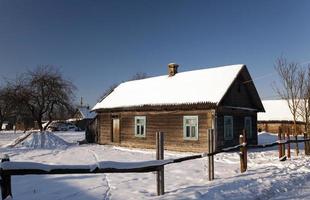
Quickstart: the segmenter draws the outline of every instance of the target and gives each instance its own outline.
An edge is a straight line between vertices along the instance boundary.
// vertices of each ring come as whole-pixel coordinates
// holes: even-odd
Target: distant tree
[[[299,74],[299,79],[304,80],[302,85],[301,92],[301,101],[298,110],[299,114],[302,118],[305,123],[305,132],[309,133],[307,132],[309,131],[310,113],[310,65],[307,66],[307,67],[303,69],[303,71],[304,73]]]
[[[11,103],[9,93],[10,95],[10,88],[8,87],[1,87],[0,90],[0,130],[2,130],[2,125],[4,121],[10,117],[13,113],[13,105]]]
[[[138,72],[132,76],[128,81],[133,80],[139,80],[144,79],[150,77],[146,74],[148,73],[140,72]]]
[[[114,83],[105,90],[99,99],[99,101],[100,101],[106,97],[111,93],[113,92],[115,88],[120,84],[118,83]],[[140,72],[138,72],[135,74],[129,79],[127,81],[139,80],[144,79],[150,77],[146,74],[148,73]]]
[[[288,62],[285,58],[281,57],[279,58],[278,58],[275,65],[275,69],[277,72],[280,78],[281,84],[282,87],[276,87],[276,91],[281,98],[287,101],[288,106],[293,117],[293,132],[296,137],[297,135],[297,122],[296,124],[299,114],[299,110],[301,106],[301,102],[304,94],[303,95],[303,91],[305,80],[305,73],[298,63],[294,62]],[[296,149],[297,155],[299,150],[298,147],[298,143],[296,143]]]
[[[120,84],[115,83],[113,84],[106,89],[103,93],[104,94],[100,96],[99,101],[103,100],[105,98],[111,93],[115,90],[114,89]]]
[[[9,83],[12,87],[14,92],[11,93],[12,100],[14,105],[24,111],[31,114],[32,118],[36,121],[41,131],[45,130],[49,124],[50,124],[57,114],[66,112],[68,110],[73,106],[72,102],[73,100],[75,87],[72,82],[64,79],[62,75],[57,68],[49,65],[40,65],[34,70],[21,75],[21,76],[14,81]],[[42,121],[42,120],[47,118],[48,122],[43,128]],[[20,113],[21,117],[24,113]]]

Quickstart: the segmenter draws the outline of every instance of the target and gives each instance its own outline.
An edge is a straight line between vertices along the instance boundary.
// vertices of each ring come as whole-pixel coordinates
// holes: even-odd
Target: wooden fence
[[[214,180],[214,156],[217,154],[227,152],[239,152],[240,158],[240,168],[241,174],[247,170],[247,151],[250,147],[251,149],[260,148],[265,148],[279,145],[279,156],[280,160],[286,160],[282,159],[284,155],[283,150],[285,144],[305,142],[305,146],[309,147],[310,138],[306,137],[302,140],[290,140],[289,137],[285,140],[280,137],[278,141],[269,144],[255,145],[251,145],[247,144],[246,132],[244,130],[239,139],[239,145],[234,146],[218,150],[214,150],[214,134],[211,130],[208,134],[209,146],[208,152],[206,153],[173,159],[164,159],[164,135],[161,131],[156,133],[156,160],[141,162],[128,162],[130,163],[106,161],[100,162],[93,165],[53,165],[31,162],[11,162],[8,157],[2,158],[0,170],[1,181],[0,179],[2,198],[3,200],[12,195],[11,176],[20,175],[40,175],[47,174],[51,175],[56,174],[86,174],[109,173],[139,173],[156,172],[157,174],[156,178],[157,184],[157,195],[164,195],[164,166],[170,164],[206,157],[208,157],[209,171],[208,169],[209,176],[209,180]],[[306,152],[310,148],[305,148]],[[310,152],[307,152],[307,156]]]

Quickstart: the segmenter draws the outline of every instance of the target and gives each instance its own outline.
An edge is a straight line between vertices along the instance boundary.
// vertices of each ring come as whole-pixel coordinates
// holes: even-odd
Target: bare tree
[[[114,89],[120,84],[115,83],[113,84],[106,89],[99,99],[99,101],[103,100],[106,97],[111,93],[115,90]],[[148,73],[138,72],[135,74],[129,79],[127,81],[139,80],[144,79],[150,77],[146,74]]]
[[[12,94],[12,99],[17,107],[23,108],[29,112],[34,120],[36,120],[37,124],[41,131],[45,130],[52,121],[57,113],[61,112],[65,112],[71,108],[72,102],[74,96],[73,93],[76,87],[69,81],[64,79],[59,71],[55,67],[48,65],[40,65],[34,71],[29,71],[21,76],[15,81],[11,84],[14,92]],[[43,118],[49,120],[45,127],[43,127],[42,122]]]
[[[293,117],[293,124],[294,122],[293,131],[294,135],[297,136],[297,122],[296,124],[299,114],[299,109],[301,105],[301,99],[303,95],[303,90],[305,79],[305,74],[303,70],[298,63],[294,62],[288,62],[285,58],[281,57],[276,61],[275,68],[280,78],[282,88],[276,87],[276,91],[281,98],[287,101],[288,106]],[[296,151],[298,155],[298,143],[296,143]]]
[[[309,133],[308,132],[309,128],[309,124],[310,120],[309,121],[310,115],[310,65],[309,65],[302,71],[305,73],[300,73],[299,76],[299,78],[304,80],[301,90],[301,101],[298,110],[299,114],[302,118],[305,123],[305,132]]]
[[[3,87],[1,88],[0,89],[0,130],[2,130],[2,126],[3,122],[11,116],[13,112],[13,107],[10,101],[9,92],[10,94],[9,87]]]
[[[146,74],[148,73],[140,72],[138,72],[132,76],[129,80],[129,81],[132,80],[139,80],[144,79],[150,77]]]

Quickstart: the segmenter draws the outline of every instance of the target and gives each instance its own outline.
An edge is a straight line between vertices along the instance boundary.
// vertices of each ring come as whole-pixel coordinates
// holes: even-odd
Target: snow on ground
[[[52,133],[47,131],[45,132],[35,132],[33,133],[23,141],[19,144],[17,146],[32,148],[37,149],[39,148],[44,149],[65,148],[69,145],[69,143]]]
[[[8,144],[13,141],[17,138],[24,134],[22,131],[18,131],[15,133],[12,131],[0,131],[0,147]]]
[[[99,199],[278,199],[307,199],[310,194],[310,158],[301,155],[298,157],[294,156],[292,144],[292,159],[284,162],[278,161],[277,148],[264,149],[262,152],[254,151],[248,153],[248,171],[242,174],[239,171],[239,157],[237,153],[223,153],[215,156],[215,180],[210,182],[207,175],[207,158],[193,160],[165,166],[165,196],[156,197],[156,177],[155,173],[102,174],[88,175],[38,175],[16,176],[12,177],[14,199],[44,199],[48,200],[73,199],[88,199],[92,200]],[[29,161],[53,164],[92,164],[99,161],[120,161],[129,162],[151,160],[155,158],[155,150],[130,149],[105,145],[89,144],[85,145],[71,145],[65,149],[58,148],[50,149],[12,148],[0,147],[0,153],[9,154],[12,161]],[[83,138],[84,132],[54,132],[69,143],[75,143]],[[275,135],[262,132],[259,136],[260,143],[272,142],[278,139]],[[192,153],[165,152],[165,158],[169,159],[183,156],[192,155]],[[14,140],[13,136],[9,135],[7,141]],[[0,133],[1,139],[6,137]]]

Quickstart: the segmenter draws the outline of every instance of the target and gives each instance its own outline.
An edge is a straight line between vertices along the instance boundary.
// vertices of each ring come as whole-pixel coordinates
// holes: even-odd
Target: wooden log
[[[279,158],[280,160],[283,156],[282,153],[283,153],[282,149],[282,145],[280,143],[278,146]],[[278,136],[278,141],[281,141],[282,140],[281,127],[279,127]]]
[[[309,141],[305,141],[304,146],[305,144],[305,155],[310,155],[310,145]],[[309,134],[310,133],[306,132],[304,134],[304,140],[308,140],[310,137],[309,138]]]
[[[307,155],[308,142],[306,140],[304,143],[304,147],[305,155]],[[304,134],[304,140],[308,139],[307,138],[307,134],[305,132]]]
[[[12,197],[11,182],[11,175],[5,174],[2,173],[2,170],[1,173],[1,188],[2,198],[3,200],[10,196]],[[6,154],[5,157],[1,159],[1,163],[5,162],[9,162],[10,161],[8,156]]]
[[[287,143],[287,158],[291,158],[291,152],[290,143]],[[290,139],[290,132],[288,128],[287,137],[288,142]]]
[[[163,160],[164,158],[164,136],[163,132],[156,132],[156,159],[159,160]],[[157,171],[157,195],[164,195],[164,166],[161,166]]]
[[[299,150],[298,141],[297,143],[298,139],[298,136],[296,132],[295,135],[295,142],[296,140],[295,145],[295,152],[297,157],[299,154]]]
[[[240,155],[239,153],[240,157],[240,169],[241,173],[245,172],[246,171],[245,169],[244,154],[244,148],[242,145],[240,148]],[[240,135],[239,138],[239,143],[241,146],[244,142],[244,140],[243,135]]]
[[[307,148],[308,146],[307,150],[306,155],[310,155],[310,141],[307,141]],[[306,132],[307,140],[309,140],[310,139],[310,135],[308,131],[307,134]]]
[[[208,155],[208,175],[209,181],[215,180],[214,179],[214,155],[210,155],[209,157]],[[214,129],[208,129],[208,153],[213,153],[214,151]]]
[[[286,151],[285,144],[282,144],[282,155],[286,157],[286,152],[285,149]],[[284,131],[280,134],[282,134],[282,139],[285,140],[286,136]],[[285,159],[286,159],[286,158],[285,157]]]
[[[244,152],[243,154],[244,158],[244,166],[246,171],[247,169],[247,148],[246,146],[243,148]],[[245,129],[243,131],[243,140],[246,145],[247,143],[247,133]]]
[[[215,150],[215,140],[214,129],[211,133],[211,139],[212,137],[211,144],[211,148],[213,154]],[[213,181],[214,179],[214,155],[212,155],[211,158],[211,165],[212,171],[212,175],[211,177]]]

